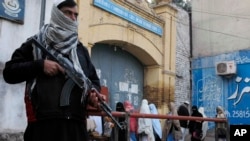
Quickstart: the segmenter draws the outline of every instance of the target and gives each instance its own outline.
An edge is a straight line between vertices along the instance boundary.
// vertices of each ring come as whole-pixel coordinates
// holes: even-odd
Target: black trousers
[[[47,120],[32,122],[28,123],[27,127],[24,134],[24,141],[87,141],[89,140],[86,128],[84,121],[73,120],[69,119],[49,119],[51,120]]]

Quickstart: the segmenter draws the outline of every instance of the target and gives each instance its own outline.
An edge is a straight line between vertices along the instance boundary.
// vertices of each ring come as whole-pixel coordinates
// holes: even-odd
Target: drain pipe
[[[42,0],[41,3],[41,9],[40,18],[40,22],[39,29],[44,25],[45,19],[45,12],[46,4],[46,0]]]
[[[192,67],[192,63],[193,59],[192,61],[193,55],[192,51],[193,49],[192,34],[192,14],[191,10],[187,13],[189,13],[189,19],[190,17],[189,21],[190,27],[189,25],[190,35],[190,78],[191,76],[190,81],[190,100],[192,103],[192,93],[193,91],[192,82],[193,84],[192,79],[193,81],[192,76],[192,70],[193,72]]]

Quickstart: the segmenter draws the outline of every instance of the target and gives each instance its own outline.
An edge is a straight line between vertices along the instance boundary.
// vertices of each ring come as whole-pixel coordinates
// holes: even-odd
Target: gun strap
[[[66,106],[70,105],[70,95],[72,90],[75,85],[74,81],[73,80],[69,78],[65,83],[61,92],[60,101],[60,106]]]

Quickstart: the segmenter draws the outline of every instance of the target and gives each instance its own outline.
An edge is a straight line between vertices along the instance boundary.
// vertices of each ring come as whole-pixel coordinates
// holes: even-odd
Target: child
[[[104,118],[105,122],[104,123],[104,136],[109,137],[110,137],[112,132],[112,128],[114,127],[114,123],[113,123],[111,118],[107,116],[105,117]]]

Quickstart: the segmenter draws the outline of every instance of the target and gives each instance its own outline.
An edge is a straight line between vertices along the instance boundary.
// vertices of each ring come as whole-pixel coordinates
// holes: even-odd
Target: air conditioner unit
[[[236,74],[236,65],[235,61],[222,61],[224,62],[220,62],[216,63],[216,74],[219,75],[229,75]]]

